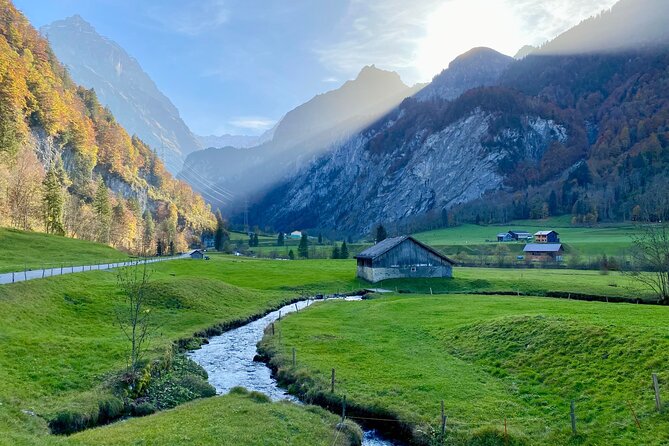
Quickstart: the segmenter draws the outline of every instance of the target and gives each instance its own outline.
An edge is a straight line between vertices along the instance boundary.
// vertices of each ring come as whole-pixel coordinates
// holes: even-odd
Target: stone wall
[[[357,270],[357,276],[370,282],[375,283],[384,280],[400,278],[452,278],[452,268],[450,265],[440,266],[418,266],[414,267],[376,268],[366,267],[358,265]]]

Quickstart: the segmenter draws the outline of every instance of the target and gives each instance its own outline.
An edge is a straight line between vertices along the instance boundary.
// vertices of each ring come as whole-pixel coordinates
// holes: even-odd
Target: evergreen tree
[[[318,244],[321,245],[323,244],[323,238],[322,233],[319,233],[318,238]]]
[[[254,236],[254,245],[255,247],[259,247],[259,237],[257,233],[255,233]]]
[[[340,257],[340,250],[336,243],[333,249],[331,258],[334,259],[339,259]]]
[[[175,247],[174,242],[173,240],[169,242],[169,254],[170,256],[174,256],[175,254]]]
[[[151,213],[147,210],[144,215],[144,225],[142,243],[142,255],[146,256],[150,251],[151,247],[155,234],[155,224]]]
[[[224,250],[225,242],[228,240],[229,236],[225,223],[221,215],[220,210],[218,210],[216,214],[217,225],[214,240],[214,248],[220,252]]]
[[[48,172],[43,181],[44,194],[43,198],[45,213],[45,220],[46,232],[51,234],[64,235],[64,229],[62,220],[63,214],[63,204],[64,202],[62,186],[59,178],[53,166]]]
[[[100,178],[94,198],[93,203],[93,207],[95,211],[97,219],[97,228],[98,226],[97,241],[103,243],[109,243],[112,211],[110,202],[109,193],[102,178]]]
[[[348,259],[349,255],[349,251],[347,245],[348,244],[344,241],[342,244],[340,254],[340,258],[343,259]]]
[[[292,249],[290,251],[289,249],[288,256],[290,260],[294,260],[295,259],[295,255]]]
[[[162,256],[164,251],[162,239],[159,238],[157,241],[156,246],[156,250],[157,256]]]
[[[302,235],[298,248],[298,256],[301,258],[308,258],[309,254],[308,253],[308,249],[309,245],[308,236],[306,232],[303,232]]]
[[[376,243],[378,243],[386,239],[387,237],[387,232],[383,225],[380,224],[377,228],[376,231]]]
[[[283,232],[280,232],[277,239],[277,246],[284,246],[285,244],[285,238]]]

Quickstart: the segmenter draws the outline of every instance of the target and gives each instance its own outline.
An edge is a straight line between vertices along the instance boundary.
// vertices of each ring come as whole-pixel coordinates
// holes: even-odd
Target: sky
[[[356,75],[366,65],[397,71],[407,85],[430,81],[457,56],[474,47],[487,46],[512,56],[524,45],[539,45],[593,15],[612,6],[615,0],[218,0],[14,0],[15,4],[37,28],[77,13],[93,25],[99,33],[115,41],[134,57],[179,110],[183,119],[196,134],[259,134],[270,128],[287,112],[316,95],[336,88]]]

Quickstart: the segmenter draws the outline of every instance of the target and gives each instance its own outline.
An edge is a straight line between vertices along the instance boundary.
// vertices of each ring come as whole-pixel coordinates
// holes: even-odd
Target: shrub
[[[156,407],[152,404],[148,402],[142,402],[138,403],[133,403],[131,406],[131,412],[133,416],[141,417],[146,416],[152,414],[156,412]]]

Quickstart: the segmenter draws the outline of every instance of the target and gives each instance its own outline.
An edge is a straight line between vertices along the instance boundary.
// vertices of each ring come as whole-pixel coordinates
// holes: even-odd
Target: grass
[[[61,410],[94,411],[106,391],[103,384],[112,374],[124,369],[126,342],[114,321],[114,309],[119,299],[114,271],[96,271],[0,286],[0,309],[3,325],[0,335],[0,428],[0,443],[17,444],[45,441],[47,431],[46,422]],[[159,328],[152,339],[150,357],[158,356],[174,341],[217,324],[243,319],[266,311],[300,294],[317,290],[333,290],[351,281],[351,264],[343,264],[332,273],[317,262],[241,261],[231,257],[213,256],[211,261],[175,260],[154,265],[150,298],[150,306],[155,323]],[[34,412],[37,416],[26,415],[22,410]],[[291,263],[288,272],[282,264]]]
[[[668,308],[623,304],[610,304],[535,298],[460,295],[432,296],[390,297],[359,302],[327,302],[286,318],[278,325],[280,336],[265,339],[265,348],[272,352],[282,375],[296,379],[307,388],[309,394],[329,394],[331,368],[336,367],[338,396],[346,395],[351,406],[368,408],[368,413],[396,417],[414,431],[414,439],[427,441],[430,432],[439,426],[440,401],[445,400],[449,429],[449,444],[472,444],[482,431],[501,433],[504,417],[508,420],[511,438],[520,444],[663,445],[669,436],[669,407],[665,406],[662,413],[655,412],[650,373],[658,373],[663,392],[669,381],[669,335],[667,329]],[[576,401],[579,435],[572,438],[569,421],[569,401]],[[291,368],[291,349],[297,348],[298,368]],[[641,428],[636,427],[630,406],[639,418]],[[500,441],[487,444],[505,444]]]
[[[21,231],[12,229],[0,228],[0,272],[22,271],[26,268],[31,269],[37,269],[59,267],[63,264],[68,265],[86,265],[109,261],[118,261],[127,259],[128,255],[105,245],[81,240],[38,233]]]
[[[82,445],[176,444],[202,445],[225,444],[242,446],[271,445],[319,446],[346,445],[350,444],[346,435],[341,434],[336,437],[335,427],[339,418],[322,409],[314,407],[303,408],[290,403],[272,403],[256,395],[237,392],[225,396],[196,401],[149,417],[130,420],[126,422],[90,430],[70,437],[67,444]]]
[[[466,224],[460,226],[419,233],[415,235],[418,240],[437,247],[452,255],[462,252],[471,254],[483,247],[493,249],[496,243],[498,233],[510,230],[525,230],[533,234],[540,230],[553,229],[560,233],[560,240],[566,245],[567,253],[571,255],[575,253],[584,257],[598,257],[603,254],[610,255],[624,255],[631,245],[631,236],[639,232],[632,224],[603,224],[592,227],[572,226],[568,219],[560,217],[541,220],[515,221],[505,225],[485,226]],[[522,253],[524,242],[509,242],[505,243],[514,255]],[[486,242],[488,239],[494,243]]]

